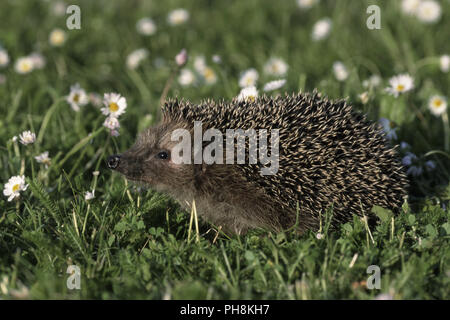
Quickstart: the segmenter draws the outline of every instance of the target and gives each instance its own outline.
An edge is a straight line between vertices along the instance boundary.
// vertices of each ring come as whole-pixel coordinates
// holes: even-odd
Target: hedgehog
[[[155,190],[169,195],[188,211],[194,199],[199,216],[225,232],[242,235],[255,228],[278,232],[294,228],[300,235],[308,230],[317,231],[327,210],[331,211],[331,226],[335,227],[352,219],[354,215],[371,217],[372,206],[379,206],[398,213],[406,198],[408,183],[404,170],[397,156],[396,146],[391,147],[380,125],[367,119],[365,115],[353,110],[346,100],[329,100],[315,90],[311,93],[284,94],[275,97],[261,96],[253,99],[224,101],[205,100],[197,104],[181,99],[171,98],[162,105],[162,119],[160,123],[142,132],[133,146],[125,152],[108,157],[107,164],[109,168],[119,172],[129,180],[143,183]],[[245,148],[246,162],[194,161],[178,162],[181,153],[191,160],[215,142],[215,146],[226,146],[226,131],[236,129],[264,132],[277,143],[277,160],[276,170],[270,170],[267,162],[255,161],[254,154]],[[195,151],[195,127],[199,122],[203,133],[212,128],[222,135],[202,140]],[[180,142],[172,134],[180,129],[189,133],[187,147],[176,156],[175,148]],[[230,160],[236,160],[238,147],[249,148],[250,137],[244,141],[232,136],[228,138],[233,142]],[[211,153],[216,159],[225,158],[217,149]],[[260,134],[257,138],[257,146],[266,147]]]

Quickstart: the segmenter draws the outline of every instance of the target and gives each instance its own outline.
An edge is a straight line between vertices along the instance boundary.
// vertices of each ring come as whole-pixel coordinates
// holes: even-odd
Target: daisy
[[[247,87],[242,89],[239,94],[237,98],[238,101],[254,102],[258,96],[258,92],[255,86],[250,86],[252,87]]]
[[[369,100],[369,93],[366,91],[358,95],[359,98],[363,104],[366,104]]]
[[[70,104],[71,108],[75,111],[79,111],[80,110],[80,106],[82,106],[86,105],[89,101],[89,99],[84,89],[83,90],[77,82],[76,84],[70,87],[70,92],[68,96],[66,97],[66,101]]]
[[[441,13],[441,7],[439,3],[433,0],[425,0],[420,3],[417,9],[416,15],[419,20],[425,23],[432,23],[436,22],[440,19]]]
[[[3,193],[7,198],[8,196],[8,201],[12,201],[14,198],[18,198],[20,195],[20,191],[24,191],[28,188],[28,184],[25,184],[25,176],[21,175],[23,176],[15,176],[11,177],[5,185],[4,188]]]
[[[196,56],[194,60],[194,68],[197,72],[201,74],[204,70],[206,68],[206,64],[205,57],[203,56]]]
[[[119,128],[120,128],[120,124],[117,118],[113,116],[110,116],[106,118],[103,124],[105,127],[111,130],[115,130]]]
[[[312,39],[315,41],[319,41],[325,39],[329,34],[331,30],[332,24],[331,19],[327,18],[323,18],[314,24],[312,34]]]
[[[269,61],[265,64],[264,69],[265,73],[276,76],[282,76],[286,74],[289,68],[287,64],[280,58],[272,58],[268,60]]]
[[[147,36],[155,34],[157,29],[156,26],[156,25],[152,19],[147,17],[146,17],[137,21],[136,26],[137,31],[139,34]]]
[[[380,118],[379,121],[388,140],[392,140],[392,139],[396,140],[397,138],[396,132],[397,128],[396,128],[394,123],[389,120],[385,118]]]
[[[124,113],[126,108],[127,108],[127,103],[125,97],[124,97],[117,93],[105,93],[103,102],[105,106],[104,108],[100,108],[103,114],[108,116],[117,117]]]
[[[333,71],[335,76],[338,81],[345,81],[348,77],[349,74],[347,69],[343,63],[339,61],[338,61],[333,64]]]
[[[363,81],[362,83],[363,87],[368,88],[373,88],[379,86],[381,83],[381,77],[377,75],[373,75],[369,77],[369,79]]]
[[[439,116],[446,112],[447,106],[447,102],[445,97],[436,95],[434,96],[433,96],[429,99],[428,106],[432,114],[436,116]]]
[[[402,11],[406,14],[409,15],[415,15],[419,6],[421,2],[421,0],[402,0],[401,7]]]
[[[61,29],[55,29],[50,33],[49,38],[49,43],[53,46],[54,46],[58,47],[63,45],[66,40],[66,32]]]
[[[189,13],[187,10],[183,9],[178,9],[171,11],[168,16],[168,21],[170,25],[174,26],[182,24],[186,22],[189,18]]]
[[[194,73],[190,70],[186,68],[182,69],[178,78],[178,82],[183,86],[188,86],[192,85],[195,81],[195,77]]]
[[[20,74],[26,74],[32,71],[33,71],[34,66],[33,61],[33,59],[29,57],[21,57],[17,59],[17,60],[14,67],[16,72]]]
[[[317,4],[321,0],[297,0],[297,5],[302,9],[308,9]]]
[[[10,58],[9,60],[9,56],[6,50],[1,48],[0,49],[0,67],[5,67],[9,64]]]
[[[271,81],[265,84],[263,90],[267,92],[270,91],[276,90],[281,88],[282,87],[286,84],[286,79],[281,79],[277,80]]]
[[[95,190],[91,191],[93,192],[87,191],[85,194],[85,200],[87,201],[95,198]]]
[[[259,77],[259,75],[257,71],[253,68],[252,68],[243,72],[240,78],[239,82],[239,86],[242,88],[253,86],[255,85]]]
[[[135,69],[140,65],[141,61],[148,57],[148,50],[144,48],[140,48],[130,53],[127,57],[126,64],[129,69]]]
[[[20,141],[23,145],[33,144],[35,142],[36,138],[36,134],[28,130],[23,132],[19,135]]]
[[[414,87],[414,80],[410,75],[406,74],[402,74],[393,77],[389,79],[389,81],[390,87],[386,88],[385,90],[389,93],[397,97],[401,94],[409,91],[413,89]]]
[[[62,1],[58,1],[54,3],[52,9],[54,15],[57,16],[64,16],[66,13],[66,4]]]
[[[102,99],[100,95],[98,93],[92,92],[93,93],[89,93],[88,98],[89,102],[94,106],[98,108],[100,108],[102,105]]]
[[[44,164],[47,169],[50,164],[50,160],[52,159],[48,157],[49,153],[47,150],[39,155],[34,157],[38,163],[40,163]]]
[[[448,72],[450,69],[450,55],[442,55],[440,58],[440,68],[442,72]]]
[[[184,66],[187,62],[188,58],[188,55],[186,49],[183,49],[176,55],[175,60],[176,64],[180,67]]]
[[[202,75],[205,80],[206,84],[213,84],[217,82],[217,76],[213,69],[211,67],[207,67],[203,70]]]
[[[35,69],[40,69],[44,68],[46,63],[46,59],[39,53],[37,52],[35,52],[31,54],[29,56],[32,60],[34,70]]]

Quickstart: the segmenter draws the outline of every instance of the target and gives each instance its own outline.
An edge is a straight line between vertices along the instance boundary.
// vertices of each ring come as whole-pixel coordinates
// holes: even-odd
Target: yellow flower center
[[[248,96],[247,99],[248,101],[253,102],[256,100],[255,96]]]
[[[79,102],[79,94],[75,94],[73,98],[74,103],[75,102]]]
[[[109,104],[109,108],[111,112],[115,112],[119,110],[119,106],[114,102],[112,102]]]
[[[397,90],[399,91],[403,91],[405,88],[406,87],[402,84],[398,84],[400,85],[397,85]]]
[[[210,79],[214,78],[214,73],[211,69],[207,68],[204,72],[204,76],[206,79]]]
[[[31,63],[27,62],[23,62],[21,65],[21,68],[23,72],[27,72],[31,70],[32,66]]]
[[[20,186],[19,184],[15,184],[12,188],[12,191],[15,192],[18,190],[19,190]]]
[[[434,102],[434,106],[437,108],[441,106],[442,105],[442,101],[440,100],[435,100]]]

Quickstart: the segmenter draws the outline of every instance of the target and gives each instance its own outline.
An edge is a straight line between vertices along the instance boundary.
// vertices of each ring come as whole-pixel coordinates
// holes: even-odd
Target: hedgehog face
[[[160,125],[148,129],[141,134],[134,145],[128,150],[119,155],[113,155],[108,157],[107,164],[110,169],[117,171],[124,175],[129,180],[146,183],[158,191],[173,191],[181,188],[192,179],[192,167],[186,164],[177,164],[172,161],[171,152],[174,143],[170,139],[170,131],[165,126]]]

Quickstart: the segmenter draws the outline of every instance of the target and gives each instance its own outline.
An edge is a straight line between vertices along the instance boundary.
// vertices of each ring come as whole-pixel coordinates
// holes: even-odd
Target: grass
[[[52,14],[53,1],[31,1],[1,1],[0,11],[5,13],[0,20],[0,43],[9,53],[12,63],[0,71],[7,79],[0,87],[0,180],[4,184],[12,175],[25,174],[29,186],[17,201],[8,202],[6,197],[0,197],[0,298],[73,299],[371,299],[385,293],[396,299],[450,299],[450,187],[449,180],[448,119],[431,115],[426,104],[432,94],[448,95],[450,75],[439,70],[439,56],[449,52],[450,6],[449,1],[441,1],[443,16],[436,24],[425,24],[400,12],[399,3],[392,1],[323,1],[307,11],[301,11],[294,1],[157,1],[76,1],[82,13],[80,30],[66,30],[68,41],[61,47],[49,46],[48,35],[56,27],[65,29],[66,16]],[[326,226],[332,210],[323,215],[322,239],[317,236],[317,230],[298,236],[287,231],[278,234],[257,230],[241,237],[218,234],[215,229],[183,211],[168,197],[129,183],[104,167],[105,156],[128,149],[142,129],[154,123],[161,94],[173,68],[173,57],[184,47],[191,56],[204,55],[218,77],[217,84],[182,87],[175,81],[168,94],[198,101],[208,97],[230,99],[239,93],[238,81],[241,71],[254,67],[260,72],[259,87],[272,78],[263,73],[263,65],[272,56],[280,57],[289,64],[286,86],[280,91],[293,92],[317,89],[332,98],[347,97],[354,107],[376,120],[384,116],[397,124],[397,143],[405,141],[419,158],[417,166],[422,166],[426,160],[433,160],[436,168],[411,179],[409,199],[399,216],[375,207],[380,220],[371,230],[359,217],[333,231]],[[76,81],[89,92],[119,92],[127,98],[127,112],[120,117],[120,136],[112,137],[102,125],[104,118],[99,109],[90,104],[75,113],[64,99]],[[400,73],[409,73],[415,78],[415,90],[395,99],[384,92],[388,78]],[[48,60],[45,67],[22,76],[14,72],[13,61],[37,50]],[[334,21],[330,37],[320,42],[311,41],[311,27],[317,20],[328,16]],[[382,29],[373,31],[366,28],[366,7],[377,3],[381,8]],[[158,27],[156,34],[146,38],[136,32],[135,22],[143,16],[152,16]],[[190,20],[182,26],[169,26],[166,21],[167,12],[182,6],[190,12]],[[143,46],[151,55],[135,70],[128,69],[125,63],[128,53]],[[381,76],[384,84],[369,91],[369,102],[363,105],[357,95],[366,90],[361,83],[374,73]],[[69,290],[66,286],[68,265],[77,265],[81,271],[81,290]],[[379,265],[381,273],[381,289],[367,289],[367,267]],[[349,78],[343,82],[336,81],[330,66],[339,59],[349,69]],[[25,130],[36,132],[37,141],[26,147],[10,139]],[[47,150],[52,158],[49,169],[35,161],[33,157]],[[86,201],[85,192],[94,189],[96,198]],[[219,65],[210,60],[216,53],[222,61]]]

